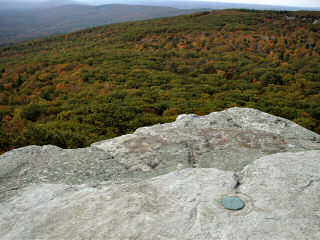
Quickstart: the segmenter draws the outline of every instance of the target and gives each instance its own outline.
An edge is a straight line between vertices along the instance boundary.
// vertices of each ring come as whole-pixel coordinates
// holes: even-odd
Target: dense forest
[[[32,41],[0,49],[0,148],[1,152],[31,144],[41,145],[52,144],[65,148],[74,148],[87,146],[93,142],[132,132],[139,127],[173,121],[180,114],[185,113],[206,114],[235,106],[254,108],[289,119],[313,131],[320,133],[320,24],[316,20],[320,19],[320,12],[289,12],[234,10],[224,10],[197,13],[189,15],[151,20],[116,24],[88,29],[69,34]]]

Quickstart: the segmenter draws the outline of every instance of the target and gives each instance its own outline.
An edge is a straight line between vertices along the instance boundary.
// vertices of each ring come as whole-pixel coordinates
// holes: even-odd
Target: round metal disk
[[[230,210],[239,210],[243,208],[245,204],[244,203],[242,200],[237,197],[229,196],[227,196],[221,199],[221,204],[226,208]]]

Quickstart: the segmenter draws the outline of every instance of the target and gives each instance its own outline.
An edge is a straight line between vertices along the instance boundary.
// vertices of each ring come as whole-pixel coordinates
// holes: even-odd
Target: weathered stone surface
[[[32,185],[19,192],[19,196],[7,201],[0,205],[0,236],[4,239],[160,239],[314,239],[320,239],[319,211],[320,195],[320,150],[294,153],[281,153],[261,158],[245,168],[240,174],[242,183],[238,186],[233,172],[220,170],[211,168],[205,169],[190,168],[147,180],[135,182],[106,182],[96,186],[81,185],[49,184]],[[236,211],[227,210],[220,203],[221,198],[230,195],[238,196],[245,201],[245,206],[242,210]]]
[[[9,197],[18,189],[32,183],[61,183],[72,184],[89,183],[93,184],[101,182],[119,179],[138,178],[143,179],[165,174],[174,171],[192,167],[209,168],[217,168],[222,170],[239,171],[257,158],[278,152],[297,151],[320,149],[320,136],[290,121],[252,109],[242,108],[233,108],[225,111],[212,113],[206,116],[186,115],[180,115],[175,122],[137,129],[135,133],[96,143],[89,148],[68,150],[64,150],[54,146],[33,146],[17,149],[0,156],[0,201]]]
[[[66,150],[53,146],[31,146],[14,150],[0,156],[0,200],[12,195],[14,191],[29,184],[42,183],[61,183],[72,184],[93,183],[125,177],[129,178],[130,174],[126,169],[117,162],[107,152],[94,148],[86,148],[82,149]]]
[[[319,192],[320,136],[290,121],[252,109],[240,108],[233,108],[225,111],[213,113],[206,116],[180,115],[174,123],[158,125],[138,129],[135,133],[96,143],[87,148],[67,150],[52,146],[31,146],[14,150],[0,156],[0,239],[272,239],[320,239]],[[220,203],[222,198],[229,195],[238,196],[245,202],[245,207],[241,210],[233,212],[224,208]]]
[[[127,135],[93,144],[92,146],[102,149],[109,153],[116,159],[128,168],[143,171],[159,171],[163,173],[187,167],[200,167],[204,168],[213,167],[223,170],[240,171],[245,166],[260,157],[274,153],[292,151],[300,151],[316,149],[320,149],[320,136],[288,120],[281,118],[252,109],[242,108],[233,108],[228,110],[220,112],[215,112],[205,116],[200,117],[196,115],[180,115],[175,122],[168,124],[157,125],[150,127],[140,128],[133,134]]]

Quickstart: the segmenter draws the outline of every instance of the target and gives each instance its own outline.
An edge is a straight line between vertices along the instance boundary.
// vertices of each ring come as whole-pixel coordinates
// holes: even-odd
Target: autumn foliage
[[[315,132],[320,132],[320,24],[313,24],[315,19],[320,19],[320,12],[281,12],[269,11],[226,10],[206,12],[170,18],[110,25],[88,29],[69,34],[32,41],[0,49],[0,124],[1,152],[31,144],[54,144],[64,148],[84,147],[96,141],[132,132],[139,127],[172,121],[180,114],[187,113],[205,114],[236,106],[254,108],[289,119]],[[295,18],[287,20],[287,15]]]

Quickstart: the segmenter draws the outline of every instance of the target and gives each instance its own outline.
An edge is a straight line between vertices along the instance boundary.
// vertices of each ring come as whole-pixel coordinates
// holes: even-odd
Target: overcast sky
[[[310,7],[320,7],[320,0],[191,0],[194,1],[205,1],[220,2],[224,2],[245,3],[258,4],[269,5],[282,5],[289,6]],[[43,2],[47,0],[45,0],[10,0],[10,2]],[[95,0],[77,0],[83,2],[88,2],[93,1]],[[0,5],[1,3],[2,2],[7,1],[9,0],[0,0]],[[113,3],[117,3],[117,0],[114,0]],[[177,0],[169,0],[172,1],[177,1]],[[147,2],[149,0],[143,0]],[[183,0],[179,0],[178,1],[182,1]],[[134,2],[134,1],[135,0],[131,1]]]

